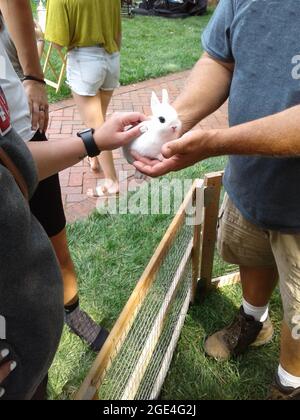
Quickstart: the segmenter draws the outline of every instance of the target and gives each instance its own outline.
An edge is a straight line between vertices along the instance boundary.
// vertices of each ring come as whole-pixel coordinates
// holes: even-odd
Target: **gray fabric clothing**
[[[5,94],[10,107],[10,113],[13,126],[24,141],[30,141],[36,133],[32,130],[31,113],[29,107],[28,100],[23,86],[16,72],[21,76],[20,72],[22,72],[18,58],[16,49],[4,25],[2,25],[0,32],[0,84]]]
[[[0,351],[5,348],[9,348],[11,352],[10,357],[18,363],[17,368],[2,385],[6,392],[3,399],[15,400],[31,398],[40,382],[44,379],[52,362],[59,343],[63,325],[63,289],[61,275],[51,244],[46,234],[35,218],[31,214],[28,205],[9,171],[0,163],[0,315],[6,319],[6,340],[0,340]],[[6,136],[0,136],[0,145],[12,159],[23,175],[32,195],[37,184],[36,170],[30,153],[21,139],[12,129]]]
[[[24,74],[18,58],[18,54],[15,46],[11,39],[9,34],[4,24],[4,22],[2,16],[0,16],[0,27],[2,28],[0,31],[0,38],[5,48],[10,61],[13,66],[14,69],[20,79],[24,78]]]

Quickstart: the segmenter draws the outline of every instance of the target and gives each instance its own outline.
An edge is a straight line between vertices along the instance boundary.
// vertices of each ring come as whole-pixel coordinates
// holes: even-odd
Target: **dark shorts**
[[[57,174],[40,182],[33,197],[30,201],[30,207],[33,214],[38,220],[50,238],[62,232],[66,225],[66,220],[61,195],[61,190],[59,181],[59,177]],[[37,132],[31,141],[47,141],[48,139],[44,133]]]

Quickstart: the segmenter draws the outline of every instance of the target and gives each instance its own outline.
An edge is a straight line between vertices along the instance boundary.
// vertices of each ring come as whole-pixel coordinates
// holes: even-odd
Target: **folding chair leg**
[[[46,78],[45,80],[47,84],[55,89],[57,94],[60,89],[62,85],[64,75],[66,68],[66,59],[67,61],[66,55],[65,55],[59,50],[58,49],[58,54],[62,62],[62,66],[60,71],[58,74],[54,66],[51,61],[51,55],[53,51],[54,48],[53,43],[50,43],[47,53],[44,53],[45,57],[46,56],[43,68],[44,73],[45,75],[48,69],[52,72],[52,73],[55,79],[55,81],[50,80]]]

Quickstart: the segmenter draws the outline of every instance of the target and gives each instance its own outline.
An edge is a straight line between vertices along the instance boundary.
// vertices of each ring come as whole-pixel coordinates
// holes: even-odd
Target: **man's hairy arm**
[[[183,133],[187,132],[203,119],[214,112],[228,99],[232,78],[234,67],[234,63],[228,63],[217,60],[209,55],[208,53],[204,53],[193,69],[182,92],[174,102],[173,105],[177,111],[183,124]]]
[[[230,155],[262,156],[279,158],[286,157],[300,157],[300,105],[299,105],[276,114],[250,122],[229,128],[223,129],[206,130],[198,129],[189,132],[179,139],[166,144],[163,148],[162,153],[165,158],[162,162],[154,161],[137,156],[135,156],[137,160],[134,164],[139,171],[151,176],[160,176],[172,171],[178,171],[210,157]]]

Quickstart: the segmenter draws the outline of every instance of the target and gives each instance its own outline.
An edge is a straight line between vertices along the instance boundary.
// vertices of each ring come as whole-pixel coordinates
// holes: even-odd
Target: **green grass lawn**
[[[133,19],[123,18],[123,40],[121,58],[121,84],[125,85],[161,76],[191,68],[199,57],[201,52],[200,41],[200,36],[212,14],[211,10],[204,16],[177,20],[167,19],[156,17],[149,17],[137,16]],[[48,87],[49,101],[52,103],[70,96],[71,92],[65,82],[57,95],[52,87]],[[53,60],[54,68],[59,69],[60,62],[54,53]],[[50,73],[46,77],[52,77]]]
[[[70,225],[68,229],[71,250],[78,272],[82,305],[95,319],[107,328],[112,327],[169,224],[173,216],[107,215],[94,214],[88,220]],[[221,364],[206,358],[203,351],[203,343],[206,336],[215,331],[231,319],[241,302],[240,286],[228,287],[209,296],[205,302],[199,306],[195,306],[190,309],[169,373],[161,394],[161,399],[260,399],[265,397],[278,359],[278,333],[273,343],[260,350],[252,350],[242,358]],[[77,338],[65,330],[59,351],[51,370],[50,381],[51,399],[69,398],[79,386],[95,357]],[[222,169],[225,164],[225,158],[208,160],[175,176],[184,179],[193,179],[211,171]],[[278,332],[281,309],[278,292],[272,300],[272,316]],[[232,270],[216,257],[214,275],[221,275]]]

